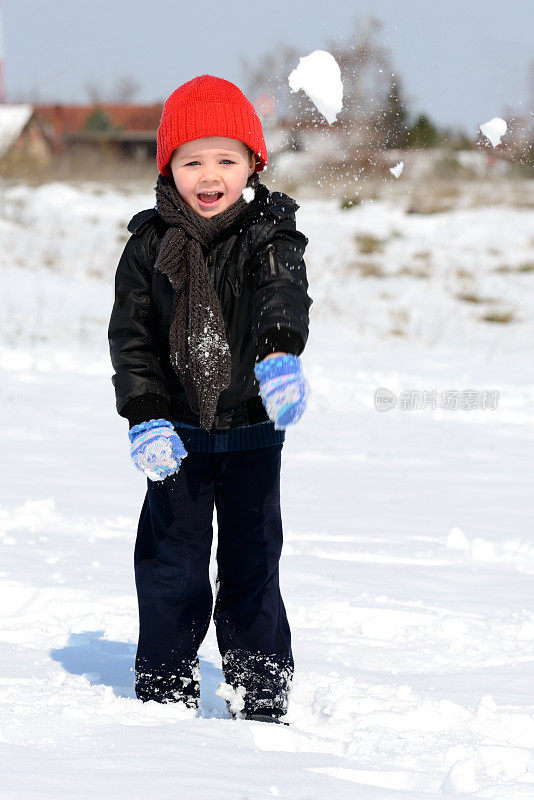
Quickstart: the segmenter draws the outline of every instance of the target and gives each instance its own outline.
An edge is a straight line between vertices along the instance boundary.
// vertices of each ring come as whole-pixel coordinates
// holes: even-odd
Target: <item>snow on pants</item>
[[[294,668],[290,630],[279,586],[279,566],[283,537],[280,504],[280,473],[282,444],[242,451],[215,453],[188,453],[178,472],[162,481],[147,480],[148,488],[140,516],[134,554],[135,576],[139,609],[139,639],[135,665],[135,691],[138,699],[165,702],[181,700],[193,708],[198,707],[200,673],[197,653],[211,621],[213,596],[209,575],[214,503],[216,508],[218,529],[216,594],[213,617],[225,681],[234,688],[245,687],[244,710],[275,708],[285,710]]]

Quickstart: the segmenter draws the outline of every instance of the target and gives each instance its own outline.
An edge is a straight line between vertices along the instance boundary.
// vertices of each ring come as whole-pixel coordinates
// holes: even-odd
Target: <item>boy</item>
[[[132,461],[147,477],[147,492],[139,520],[134,556],[140,627],[135,669],[135,693],[140,700],[181,701],[196,709],[199,702],[198,649],[209,627],[213,600],[208,571],[212,537],[212,508],[217,508],[218,533],[216,597],[213,615],[225,679],[243,700],[227,703],[231,712],[241,711],[244,718],[280,722],[287,709],[287,699],[294,668],[289,627],[279,587],[278,567],[282,544],[280,501],[280,465],[286,426],[297,421],[304,411],[309,388],[298,359],[307,341],[310,303],[303,255],[308,240],[295,228],[296,203],[284,193],[272,193],[260,183],[258,174],[268,162],[261,124],[252,105],[234,84],[205,74],[179,87],[166,101],[158,131],[156,207],[136,214],[127,227],[132,234],[116,270],[116,297],[108,329],[117,411],[129,420]]]

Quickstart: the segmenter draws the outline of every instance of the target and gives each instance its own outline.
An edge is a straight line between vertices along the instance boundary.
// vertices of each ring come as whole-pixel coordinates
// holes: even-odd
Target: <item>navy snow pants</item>
[[[280,503],[280,473],[282,444],[248,450],[218,453],[188,453],[178,472],[162,481],[147,480],[148,488],[140,516],[134,554],[135,576],[139,609],[139,639],[135,665],[135,691],[138,699],[165,702],[181,700],[193,708],[198,707],[200,675],[197,652],[207,632],[211,618],[213,597],[209,576],[213,511],[216,506],[218,532],[216,593],[213,617],[225,681],[234,688],[245,687],[244,711],[266,708],[287,709],[287,698],[294,669],[289,625],[279,586],[279,563],[283,539]]]

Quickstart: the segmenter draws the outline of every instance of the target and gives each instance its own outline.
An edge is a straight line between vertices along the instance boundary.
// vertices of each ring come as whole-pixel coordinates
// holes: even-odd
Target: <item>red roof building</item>
[[[51,143],[58,149],[75,142],[108,141],[145,144],[155,143],[157,129],[159,125],[163,107],[162,103],[150,105],[109,104],[72,105],[34,105],[35,117],[42,127]]]

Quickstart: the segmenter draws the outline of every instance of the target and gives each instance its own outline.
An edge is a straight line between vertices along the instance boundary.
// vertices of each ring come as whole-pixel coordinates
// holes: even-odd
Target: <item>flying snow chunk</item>
[[[244,698],[246,691],[245,687],[240,684],[234,689],[232,686],[222,681],[215,690],[216,695],[221,697],[229,702],[230,707],[233,712],[239,712],[243,710],[245,704],[244,702]]]
[[[501,143],[501,137],[507,132],[507,124],[505,120],[499,117],[495,117],[480,126],[480,129],[484,136],[488,138],[494,148]]]
[[[310,55],[299,58],[299,64],[290,74],[288,80],[291,91],[296,92],[302,89],[329,123],[332,124],[343,107],[343,85],[341,79],[340,69],[335,59],[329,52],[322,50],[315,50]]]
[[[401,161],[393,167],[390,168],[390,172],[394,175],[395,178],[399,178],[403,170],[404,164],[405,163]]]
[[[255,193],[253,187],[249,186],[250,187],[245,187],[242,191],[242,195],[244,200],[248,203],[250,203],[254,198]]]

